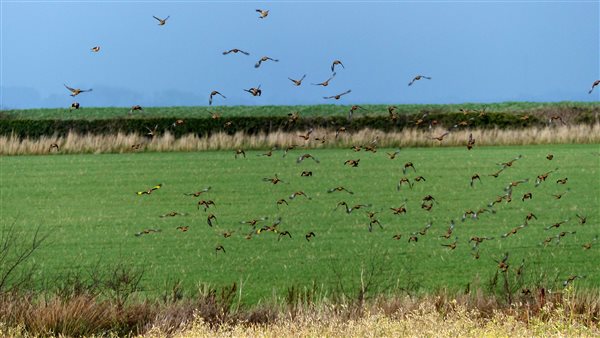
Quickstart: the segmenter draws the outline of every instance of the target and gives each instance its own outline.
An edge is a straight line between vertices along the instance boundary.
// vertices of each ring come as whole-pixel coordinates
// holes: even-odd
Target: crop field
[[[570,276],[579,276],[570,282],[582,289],[600,285],[600,242],[594,239],[600,234],[600,158],[599,145],[561,145],[477,147],[470,151],[462,147],[402,149],[392,160],[387,154],[396,150],[379,148],[376,153],[346,149],[293,149],[284,158],[283,151],[274,151],[272,156],[260,156],[267,151],[249,151],[235,158],[233,151],[1,157],[2,225],[14,224],[25,239],[39,226],[49,237],[33,258],[40,283],[76,271],[88,271],[98,265],[125,263],[144,271],[142,283],[147,296],[155,296],[180,279],[189,289],[203,282],[217,287],[235,282],[242,286],[242,302],[253,303],[275,296],[284,296],[288,287],[317,287],[322,292],[355,291],[368,282],[372,292],[396,289],[425,292],[442,289],[463,290],[468,284],[486,287],[498,271],[505,254],[511,283],[524,286],[542,284],[559,289]],[[512,187],[512,201],[487,205],[506,193],[506,186],[521,180],[528,180]],[[197,204],[200,200],[215,201],[207,210]],[[536,186],[536,176],[550,172],[546,180]],[[491,237],[473,249],[475,237]],[[320,161],[307,158],[298,163],[298,157],[308,152]],[[395,215],[391,209],[405,205],[406,213]],[[360,159],[358,167],[345,166],[344,161]],[[463,213],[481,209],[476,220]],[[197,197],[184,194],[212,187]],[[335,207],[344,200],[349,206],[366,205],[360,208]],[[415,170],[402,171],[406,162],[413,162]],[[340,185],[353,192],[327,191]],[[209,213],[217,216],[210,227],[206,221]],[[452,220],[456,224],[452,233],[444,238]],[[470,185],[472,175],[478,173],[482,179]],[[435,202],[422,202],[425,195],[433,195]],[[263,179],[276,177],[283,181],[275,184]],[[150,194],[136,194],[162,184]],[[274,231],[261,228],[270,226],[281,218]],[[404,176],[413,186],[398,183]],[[528,212],[538,217],[525,222]],[[313,176],[301,176],[302,171],[311,171]],[[301,191],[308,196],[289,197]],[[135,236],[149,229],[161,230]],[[503,168],[497,178],[489,176]],[[521,200],[529,191],[533,198]],[[499,165],[517,158],[511,165]],[[171,212],[184,214],[163,217]],[[258,219],[255,227],[247,223]],[[412,235],[419,240],[408,242]],[[370,219],[368,211],[377,213]],[[583,224],[578,216],[587,218]]]
[[[350,109],[351,105],[329,105],[291,106],[216,106],[178,107],[150,107],[131,113],[130,107],[83,107],[77,110],[70,110],[69,107],[59,108],[5,110],[1,112],[2,117],[6,117],[22,119],[101,119],[138,117],[173,117],[177,118],[210,117],[212,113],[217,113],[223,117],[248,116],[285,116],[289,113],[296,112],[303,116],[346,116]],[[424,112],[446,113],[457,112],[461,109],[470,110],[484,110],[488,112],[515,113],[533,113],[541,111],[547,111],[551,112],[565,110],[575,112],[585,110],[600,110],[600,104],[593,102],[566,102],[508,102],[484,104],[480,103],[448,104],[397,104],[395,112],[401,114],[414,114]],[[353,114],[356,116],[373,115],[388,115],[387,105],[378,104],[374,105],[365,104]]]

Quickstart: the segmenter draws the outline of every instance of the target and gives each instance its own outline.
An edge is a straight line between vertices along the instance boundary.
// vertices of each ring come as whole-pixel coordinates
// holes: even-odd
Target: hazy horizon
[[[209,93],[217,89],[228,98],[215,97],[215,106],[259,105],[263,106],[333,104],[459,104],[466,103],[600,101],[600,87],[587,94],[593,82],[600,78],[600,1],[548,2],[498,2],[494,1],[462,2],[439,1],[433,2],[230,2],[197,1],[175,2],[64,2],[55,1],[33,2],[3,1],[0,5],[2,24],[0,66],[1,109],[14,109],[67,107],[76,100],[84,107],[129,107],[137,104],[149,107],[187,106],[207,106]],[[336,67],[337,74],[328,87],[310,85],[325,80],[331,75],[330,65],[335,58],[341,60],[345,68]],[[94,91],[73,98],[63,85]],[[242,90],[260,85],[263,96],[254,97]],[[257,69],[253,64],[262,56],[271,56],[280,62],[267,61]],[[339,100],[326,100],[322,98],[349,90],[353,91]],[[304,74],[308,75],[300,87],[294,86],[288,78],[299,78]],[[259,20],[256,8],[270,9],[269,17]],[[232,48],[247,50],[251,55],[221,53]],[[407,85],[413,77],[420,74],[433,77]],[[161,27],[153,16],[171,18]],[[102,47],[98,53],[90,52],[93,45]]]

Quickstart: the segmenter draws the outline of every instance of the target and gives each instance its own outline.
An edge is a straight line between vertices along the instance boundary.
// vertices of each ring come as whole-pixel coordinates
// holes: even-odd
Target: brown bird
[[[155,233],[161,232],[161,229],[146,229],[140,232],[134,234],[136,235],[134,236],[138,237],[146,234]]]
[[[340,133],[344,133],[348,130],[344,127],[341,127],[337,129],[335,135],[336,140]]]
[[[431,195],[427,195],[421,200],[424,202],[434,202],[438,203],[437,202],[433,196]]]
[[[498,268],[503,272],[507,272],[509,267],[508,260],[509,255],[507,251],[501,261],[497,261],[495,260],[498,264]]]
[[[211,187],[212,186],[209,186],[199,191],[191,193],[184,193],[184,195],[189,196],[198,197],[202,194],[206,192],[210,191]]]
[[[74,97],[80,94],[81,93],[85,92],[89,92],[93,90],[94,89],[81,90],[83,89],[76,88],[72,88],[64,84],[65,87],[71,92],[70,96]]]
[[[540,184],[546,180],[551,173],[558,170],[558,168],[555,168],[555,169],[545,173],[538,175],[536,180],[535,187],[539,186]]]
[[[582,248],[585,250],[589,250],[598,239],[598,235],[596,235],[592,241],[584,244],[583,243]]]
[[[305,154],[301,156],[296,160],[296,163],[300,163],[300,162],[304,161],[304,159],[310,158],[314,161],[318,163],[321,163],[321,161],[319,161],[319,159],[310,154]]]
[[[536,215],[530,212],[525,216],[525,222],[530,221],[530,220],[535,218],[537,221],[537,219]]]
[[[408,86],[412,86],[414,82],[422,79],[426,79],[431,80],[431,77],[420,75],[415,76],[412,80],[412,81],[409,82]]]
[[[344,92],[336,95],[325,97],[322,98],[327,99],[332,99],[339,100],[341,97],[342,96],[347,94],[351,92],[351,90],[348,90]]]
[[[226,231],[222,233],[222,234],[224,238],[228,238],[232,236],[232,234],[236,231]]]
[[[239,49],[235,48],[230,50],[222,52],[223,55],[226,55],[230,53],[236,53],[234,54],[241,53],[245,55],[250,55],[249,53]]]
[[[366,112],[366,109],[358,105],[352,105],[349,111],[348,119],[351,120],[353,116],[353,113],[359,109],[365,110]]]
[[[502,237],[502,238],[506,238],[510,236],[510,235],[514,235],[517,234],[518,231],[527,226],[527,223],[525,223],[519,226],[514,228],[507,233],[503,234]]]
[[[261,85],[257,86],[259,87],[247,89],[242,89],[247,92],[248,92],[254,96],[261,96],[262,92],[261,88],[260,90]]]
[[[398,108],[395,106],[389,106],[387,107],[388,111],[388,115],[391,121],[394,122],[399,118],[399,114],[394,111]]]
[[[383,227],[378,219],[371,218],[368,226],[368,231],[371,232],[372,232],[373,226],[375,224],[379,225],[380,228],[383,229]]]
[[[422,229],[417,233],[421,235],[421,236],[425,236],[428,230],[431,228],[432,224],[431,222],[429,223]]]
[[[335,66],[338,65],[342,66],[342,68],[345,68],[341,61],[339,60],[334,60],[331,66],[331,71],[334,72],[335,72]]]
[[[393,208],[395,207],[390,208],[390,210],[392,210],[394,215],[406,214],[407,210],[405,206],[405,204],[403,204],[399,207]]]
[[[339,206],[344,206],[345,208],[346,213],[350,214],[352,210],[345,201],[340,201],[342,202],[338,202],[335,209],[333,210],[337,210]]]
[[[353,192],[349,190],[342,186],[337,186],[339,187],[332,188],[326,191],[329,193],[332,193],[337,191],[338,192],[344,191],[350,194],[354,194]]]
[[[421,206],[421,208],[427,211],[431,211],[431,210],[433,206],[433,204],[432,203],[428,204],[426,203],[422,203]]]
[[[417,233],[413,233],[413,235],[412,233],[408,240],[409,244],[411,242],[418,242],[418,238],[416,234]]]
[[[471,176],[470,186],[473,187],[474,185],[475,180],[478,180],[481,184],[481,179],[479,175],[477,173]]]
[[[221,245],[217,245],[215,248],[215,254],[217,255],[218,252],[221,251],[224,253],[226,253],[226,252],[223,246]]]
[[[561,122],[564,125],[566,125],[566,123],[563,119],[562,116],[558,115],[555,115],[550,117],[549,123],[551,123],[557,120]]]
[[[331,77],[327,79],[327,80],[320,83],[310,83],[313,85],[319,85],[324,87],[328,86],[330,81],[336,76],[336,73],[334,72]]]
[[[400,149],[397,149],[395,152],[391,153],[386,153],[389,159],[394,160],[397,155],[401,153]]]
[[[445,136],[446,136],[450,133],[448,132],[446,132],[441,135],[436,137],[433,137],[430,139],[437,140],[440,142],[442,142]]]
[[[187,232],[189,230],[189,226],[178,226],[176,229],[182,232]]]
[[[546,159],[551,160],[553,159],[554,155],[552,154],[548,154],[546,157]]]
[[[239,223],[244,224],[248,224],[255,228],[256,224],[260,222],[268,219],[268,217],[262,217],[258,219],[254,219],[246,221],[242,221]]]
[[[472,255],[474,258],[474,259],[478,260],[480,257],[480,255],[479,250],[475,250],[474,254],[473,252]]]
[[[161,218],[170,217],[174,217],[180,215],[178,216],[183,216],[187,215],[186,213],[182,213],[175,211],[171,211],[171,212],[158,216]]]
[[[475,144],[475,140],[472,135],[472,133],[470,133],[469,136],[467,143],[467,149],[470,150],[472,149]]]
[[[418,176],[414,178],[414,181],[417,182],[426,181],[426,179],[422,176]]]
[[[400,179],[397,185],[397,190],[399,191],[400,189],[402,184],[408,184],[410,189],[412,189],[412,184],[408,178],[406,177],[404,177]]]
[[[440,236],[440,238],[442,238],[449,239],[451,236],[453,232],[455,225],[454,221],[452,220],[449,227],[444,235]]]
[[[555,182],[558,184],[563,184],[563,185],[567,183],[568,179],[566,176],[565,178],[561,179],[559,179]]]
[[[306,177],[313,176],[313,175],[312,171],[304,171],[301,173],[301,177]]]
[[[298,196],[303,196],[310,200],[311,199],[313,199],[310,197],[302,191],[297,191],[295,192],[289,196],[290,201],[291,200]]]
[[[237,149],[234,156],[236,160],[240,154],[241,155],[245,158],[246,158],[246,154],[244,150],[242,149]]]
[[[306,240],[309,241],[310,241],[311,238],[316,236],[314,232],[310,231],[312,232],[307,233],[305,236]]]
[[[579,220],[579,223],[582,225],[586,223],[587,221],[587,217],[585,216],[581,216],[578,214],[576,214],[576,216]]]
[[[560,194],[552,194],[553,197],[558,200],[559,199],[561,199],[569,190],[566,191]]]
[[[267,17],[269,13],[269,10],[256,9],[255,11],[259,13],[259,18],[262,19],[263,19]]]
[[[568,234],[574,234],[577,232],[575,231],[563,231],[561,232],[555,236],[557,240],[557,246],[560,242],[561,238],[562,238]]]
[[[411,168],[415,171],[413,172],[417,172],[415,167],[414,166],[412,162],[406,162],[404,165],[403,170],[403,174],[406,174],[406,170],[409,168]]]
[[[558,222],[551,225],[545,228],[545,230],[548,230],[552,228],[558,228],[563,224],[564,224],[569,220],[564,220],[559,222]]]
[[[461,220],[463,222],[465,221],[468,215],[470,215],[472,219],[473,218],[476,219],[477,217],[477,213],[474,211],[470,209],[468,210],[466,210],[463,214]]]
[[[530,192],[528,192],[524,194],[522,198],[522,202],[523,201],[526,199],[532,199],[532,193]]]
[[[539,244],[542,245],[545,247],[546,247],[557,237],[555,236],[550,236],[546,238]]]
[[[493,237],[483,237],[473,236],[469,241],[470,243],[473,242],[475,243],[473,247],[475,248],[479,246],[483,241],[488,240],[492,240],[495,238]]]
[[[274,59],[270,57],[266,56],[264,56],[260,58],[255,65],[255,68],[259,68],[262,63],[262,62],[271,61],[275,62],[279,62],[279,60],[278,59]]]
[[[492,177],[497,178],[499,175],[505,168],[503,168],[498,171],[492,174],[488,174],[488,176],[494,176]]]
[[[372,206],[371,204],[359,204],[355,205],[350,208],[349,207],[349,212],[351,212],[355,210],[358,210],[362,208],[368,208]]]
[[[277,174],[275,174],[275,177],[271,178],[263,178],[262,180],[266,182],[269,182],[273,184],[278,184],[279,182],[283,182],[283,181],[279,179]]]
[[[300,134],[297,136],[303,139],[303,140],[308,141],[310,138],[311,133],[312,135],[313,129],[314,128],[310,128],[307,132],[306,134]]]
[[[207,209],[210,208],[211,204],[212,206],[216,206],[215,205],[214,201],[210,200],[201,200],[197,203],[197,207],[199,211],[201,205],[204,206],[204,211],[206,212]]]
[[[400,240],[402,236],[402,234],[398,233],[399,234],[395,234],[392,238],[396,240]]]
[[[214,90],[212,91],[211,92],[209,98],[209,105],[212,105],[213,100],[213,96],[218,95],[219,95],[224,98],[226,99],[227,98],[218,91]]]
[[[350,165],[352,167],[357,167],[359,164],[360,159],[355,160],[351,159],[350,160],[346,160],[344,163],[344,165]]]
[[[221,118],[220,114],[216,112],[212,112],[208,111],[207,112],[211,117],[213,120],[217,120]]]
[[[600,85],[600,80],[595,80],[597,81],[594,81],[591,88],[588,93],[589,94],[591,94],[595,87],[599,85]]]
[[[456,249],[458,241],[458,237],[456,237],[454,242],[449,244],[441,244],[441,246],[447,247],[451,250],[452,250]]]
[[[142,145],[141,143],[137,143],[139,144],[135,144],[130,147],[134,150],[138,150],[141,149]]]
[[[499,163],[497,164],[500,165],[504,168],[508,167],[512,167],[515,161],[520,160],[518,159],[522,158],[522,155],[518,155],[517,157],[507,162]]]
[[[69,110],[78,110],[80,108],[80,104],[77,102],[73,102],[70,107]]]
[[[207,224],[211,227],[213,226],[213,222],[212,221],[218,222],[217,221],[217,217],[213,214],[212,213],[207,216]]]
[[[158,125],[155,125],[154,129],[150,129],[150,128],[146,126],[144,127],[148,130],[148,134],[147,132],[146,135],[152,137],[152,138],[157,135]]]
[[[159,21],[158,25],[162,26],[166,24],[166,22],[170,17],[171,16],[167,16],[165,19],[161,19],[155,16],[152,17]]]
[[[282,204],[289,205],[287,201],[284,199],[280,199],[276,202],[277,206],[278,206]]]
[[[355,152],[361,151],[362,147],[363,146],[354,145],[350,148]]]
[[[91,48],[91,51],[96,53],[100,51],[101,47],[99,46],[95,46]]]
[[[59,145],[56,143],[52,143],[49,148],[49,151],[53,151],[51,150],[56,149],[56,151],[59,151]]]
[[[138,190],[137,195],[151,194],[154,191],[160,189],[162,186],[162,184],[159,184],[145,191],[139,191]]]
[[[293,82],[295,86],[299,86],[301,85],[303,80],[305,79],[306,75],[305,73],[299,80],[291,79],[293,78],[288,77],[289,80]]]

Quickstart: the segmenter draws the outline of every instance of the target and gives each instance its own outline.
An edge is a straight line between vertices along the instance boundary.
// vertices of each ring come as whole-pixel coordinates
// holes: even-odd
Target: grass
[[[369,295],[396,289],[418,294],[443,289],[462,290],[469,285],[487,286],[498,270],[497,262],[508,252],[511,273],[524,261],[524,285],[544,285],[560,289],[569,275],[586,275],[572,282],[579,288],[591,288],[600,284],[599,242],[586,251],[581,247],[598,235],[600,187],[599,145],[565,145],[538,146],[455,148],[412,148],[403,150],[394,161],[384,155],[393,149],[379,149],[378,153],[354,152],[348,149],[327,149],[309,150],[322,161],[318,164],[309,159],[297,165],[296,158],[305,151],[294,150],[284,159],[280,150],[271,157],[256,156],[265,151],[247,151],[247,158],[235,159],[231,151],[0,157],[2,170],[0,184],[2,223],[15,223],[25,237],[38,225],[51,236],[34,257],[38,271],[37,280],[51,280],[72,271],[89,271],[99,264],[127,263],[143,271],[144,294],[154,298],[177,281],[192,289],[203,283],[215,286],[237,284],[242,286],[241,302],[251,304],[285,294],[291,285],[307,291],[314,283],[323,295],[338,290],[353,297],[362,290]],[[515,188],[512,202],[497,204],[495,214],[485,213],[477,220],[459,221],[465,210],[482,208],[501,194],[509,182],[526,178],[530,181]],[[266,232],[244,239],[253,228],[239,222],[269,216],[264,225],[270,225],[278,216],[282,217],[281,231],[288,230],[294,237],[277,240],[277,234]],[[341,209],[333,210],[339,201],[370,204],[384,227],[368,231],[369,219],[363,209],[347,214]],[[412,161],[419,172],[408,171],[406,177],[424,176],[427,181],[417,183],[412,190],[404,186],[397,192],[397,182],[403,175],[402,164]],[[212,190],[200,198],[215,200],[216,206],[205,212],[196,208],[197,198],[182,195],[211,185]],[[494,236],[494,240],[480,244],[480,259],[474,259],[468,239],[473,236]],[[538,216],[516,235],[503,239],[499,237],[522,223],[528,211]],[[520,154],[524,156],[495,179],[486,175],[499,169],[496,163],[511,160]],[[299,197],[278,208],[275,201],[299,190],[305,191],[312,199]],[[430,220],[433,224],[428,234],[415,243],[406,242],[411,233],[421,230]],[[429,213],[420,208],[421,199],[428,194],[433,195],[438,202]],[[561,231],[576,231],[546,247],[540,245],[544,238],[557,235]],[[407,199],[407,215],[393,216],[389,208],[399,206]],[[558,167],[537,189],[533,186],[536,176]],[[451,219],[457,222],[454,233],[448,240],[438,237],[445,233]],[[138,196],[135,192],[144,190],[163,182],[162,188],[149,195]],[[354,191],[354,195],[338,192],[329,194],[326,190],[340,185]],[[274,185],[261,180],[276,174],[286,182]],[[361,158],[360,165],[354,169],[343,165],[346,159]],[[470,176],[475,173],[482,175],[482,183],[469,187]],[[207,226],[206,215],[211,212],[219,218],[213,227]],[[161,232],[135,237],[136,232],[157,227]],[[547,226],[562,220],[569,220],[558,229],[544,230]],[[158,217],[171,211],[185,212],[186,216]],[[441,245],[454,242],[457,236],[458,247],[451,251]],[[522,202],[520,197],[527,191],[533,192],[533,199]],[[587,215],[586,225],[579,224],[575,214]],[[313,177],[299,177],[302,170],[312,170]],[[317,235],[309,242],[303,237],[311,230]],[[216,245],[223,245],[227,253],[215,253]],[[556,179],[569,178],[567,185],[555,184]],[[559,201],[551,196],[569,190]],[[230,238],[222,237],[223,231],[235,231]],[[175,229],[179,226],[190,226],[186,233]],[[391,238],[397,232],[403,235],[399,242]],[[551,162],[545,158],[550,152],[555,156]]]
[[[209,117],[211,112],[217,112],[225,118],[235,116],[284,116],[292,112],[298,112],[303,116],[347,116],[351,105],[313,105],[311,106],[221,106],[209,107],[205,106],[189,107],[146,107],[143,112],[136,112],[130,115],[130,107],[83,107],[78,110],[71,110],[67,107],[63,108],[30,109],[16,110],[4,110],[0,112],[0,116],[23,119],[102,119],[133,116],[186,118],[191,117]],[[480,103],[446,104],[389,104],[397,107],[396,113],[404,114],[426,112],[457,112],[461,109],[478,110],[484,109],[489,112],[529,112],[554,111],[558,112],[563,111],[575,112],[583,110],[600,110],[600,103],[594,102],[576,102],[564,101],[562,102],[508,102],[484,104]],[[387,115],[387,105],[366,105],[361,105],[366,110],[359,110],[354,113],[360,115],[366,114],[371,115]]]
[[[270,149],[274,147],[280,148],[300,143],[299,133],[278,131],[266,134],[248,135],[241,132],[232,135],[221,133],[200,137],[190,134],[177,138],[167,131],[162,135],[152,138],[137,134],[98,135],[70,133],[64,137],[58,136],[22,139],[16,136],[0,136],[0,155],[101,153],[119,153],[151,151],[193,151],[233,149]],[[510,145],[584,143],[600,143],[600,123],[591,125],[575,125],[548,127],[532,127],[521,130],[497,129],[473,129],[452,131],[441,143],[431,138],[444,134],[445,129],[437,128],[430,130],[408,129],[398,132],[383,132],[367,129],[363,129],[357,132],[340,133],[337,138],[334,130],[315,129],[313,136],[326,138],[326,143],[314,142],[308,144],[309,148],[349,148],[355,145],[366,145],[377,138],[379,147],[454,146],[466,145],[469,135],[472,134],[476,141],[476,145]],[[60,149],[50,148],[51,144],[56,144]],[[131,148],[139,144],[139,148]]]

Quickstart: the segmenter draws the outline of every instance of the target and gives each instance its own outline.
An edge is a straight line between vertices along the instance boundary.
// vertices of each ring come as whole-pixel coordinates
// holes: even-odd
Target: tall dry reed
[[[63,154],[90,153],[123,153],[145,151],[155,152],[180,151],[228,150],[240,148],[245,149],[270,149],[276,147],[281,148],[292,145],[304,145],[310,148],[345,148],[357,145],[366,145],[377,139],[377,147],[416,147],[465,146],[470,133],[476,140],[475,146],[583,143],[600,143],[600,124],[586,125],[582,124],[553,127],[534,127],[515,130],[490,129],[457,130],[451,132],[440,142],[431,138],[442,134],[446,131],[440,128],[428,130],[416,129],[408,129],[396,132],[385,132],[369,129],[365,129],[355,132],[342,132],[336,137],[334,130],[317,129],[310,135],[314,137],[325,137],[325,142],[311,140],[306,142],[295,133],[281,131],[251,135],[239,132],[232,135],[225,133],[217,133],[210,136],[198,136],[190,134],[177,138],[167,131],[162,135],[151,138],[137,134],[96,135],[71,133],[64,137],[55,136],[36,139],[27,138],[23,139],[13,136],[0,136],[0,155],[22,155],[58,153]],[[59,149],[50,146],[55,143]]]

